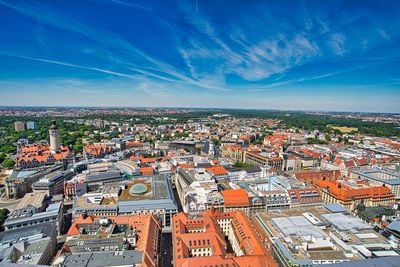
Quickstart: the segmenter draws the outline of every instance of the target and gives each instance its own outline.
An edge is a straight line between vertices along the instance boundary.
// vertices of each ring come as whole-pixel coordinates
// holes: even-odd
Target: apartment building
[[[173,223],[173,262],[175,266],[227,266],[231,267],[236,266],[277,266],[275,262],[270,255],[266,247],[254,230],[248,218],[242,211],[227,212],[209,211],[202,213],[195,217],[191,217],[185,213],[180,213],[174,216]]]

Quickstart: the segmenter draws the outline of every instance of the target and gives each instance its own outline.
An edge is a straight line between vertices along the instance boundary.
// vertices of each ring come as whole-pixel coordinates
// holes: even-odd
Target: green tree
[[[255,166],[249,163],[241,162],[236,162],[234,165],[234,167],[239,168],[250,168]]]
[[[14,167],[15,163],[15,161],[11,159],[5,159],[2,164],[5,168],[10,169],[12,169]]]
[[[327,142],[316,138],[307,138],[307,143],[310,144],[327,144]]]
[[[0,164],[2,164],[6,157],[6,154],[4,153],[0,153]]]
[[[78,139],[77,140],[74,145],[74,149],[75,153],[82,153],[83,151],[83,146],[82,139],[80,138]]]
[[[3,229],[3,225],[9,213],[9,210],[7,209],[0,209],[0,226],[2,231]]]

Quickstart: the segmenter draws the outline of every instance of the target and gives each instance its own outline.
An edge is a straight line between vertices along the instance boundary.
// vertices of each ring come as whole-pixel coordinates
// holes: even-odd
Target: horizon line
[[[144,109],[148,108],[157,109],[187,109],[210,110],[245,110],[262,111],[299,112],[311,112],[334,113],[353,113],[376,114],[389,114],[400,115],[400,112],[391,112],[379,111],[381,112],[373,111],[362,111],[334,110],[330,110],[308,109],[284,109],[270,108],[272,109],[264,108],[239,108],[209,107],[189,107],[167,106],[101,106],[89,105],[85,106],[73,105],[60,105],[56,106],[48,105],[0,105],[0,109],[9,108],[91,108],[114,109]]]

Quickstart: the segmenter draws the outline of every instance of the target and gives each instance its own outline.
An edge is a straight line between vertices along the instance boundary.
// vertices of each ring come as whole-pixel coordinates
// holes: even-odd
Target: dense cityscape
[[[3,108],[0,121],[1,167],[1,207],[0,260],[2,264],[13,263],[32,265],[75,266],[308,266],[320,264],[342,264],[363,261],[363,266],[398,266],[400,231],[400,131],[397,114],[338,114],[306,112],[204,109],[166,109],[44,108]],[[362,133],[373,131],[374,124],[383,125],[395,135],[387,136],[379,130],[375,135]],[[297,115],[304,119],[301,127],[288,126]],[[328,124],[323,127],[318,124],[321,115]],[[329,120],[341,120],[341,124],[329,124]]]

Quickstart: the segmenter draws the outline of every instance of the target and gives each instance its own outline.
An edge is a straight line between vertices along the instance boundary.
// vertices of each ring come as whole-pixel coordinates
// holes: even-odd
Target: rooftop
[[[327,260],[356,260],[370,257],[374,251],[378,251],[385,250],[389,251],[394,249],[393,245],[381,235],[373,230],[371,226],[363,222],[356,217],[339,212],[333,213],[327,209],[321,206],[309,207],[265,212],[261,212],[256,215],[257,222],[260,224],[269,238],[280,251],[290,260],[294,263],[309,264],[316,261]]]
[[[131,250],[125,250],[127,251],[104,252],[77,253],[66,255],[64,262],[63,261],[62,266],[67,267],[85,266],[87,267],[110,266],[130,266],[142,263],[143,253],[144,252]]]
[[[245,189],[228,189],[223,191],[222,190],[222,194],[224,199],[224,205],[227,207],[248,206],[250,205],[250,203],[248,193]]]
[[[24,195],[24,196],[21,200],[16,207],[16,209],[21,209],[26,207],[29,205],[36,207],[38,209],[40,209],[44,204],[44,200],[46,197],[46,193],[44,192],[31,192],[33,193],[28,193]]]

